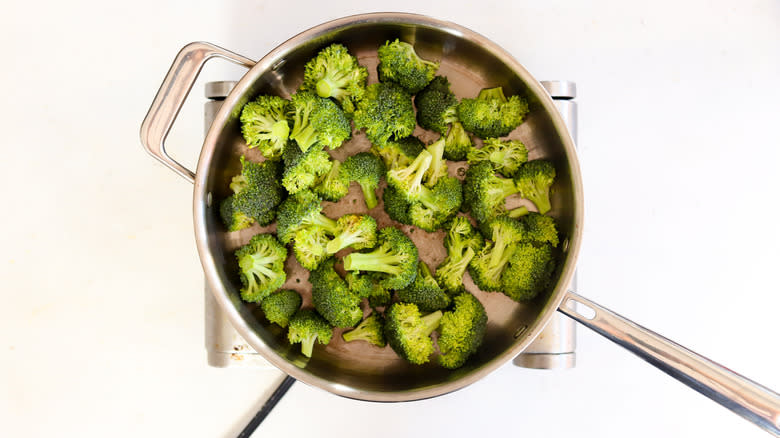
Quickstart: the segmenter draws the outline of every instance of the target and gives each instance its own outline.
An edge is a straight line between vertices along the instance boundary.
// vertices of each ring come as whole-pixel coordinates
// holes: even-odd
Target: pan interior
[[[362,20],[343,26],[304,33],[276,49],[247,74],[228,99],[211,129],[213,142],[205,144],[198,170],[206,172],[202,190],[196,189],[196,203],[212,201],[196,219],[196,228],[204,227],[208,252],[201,255],[208,274],[210,266],[217,275],[211,280],[219,302],[237,318],[234,322],[250,343],[276,365],[296,378],[349,397],[376,400],[389,400],[423,398],[451,391],[470,383],[523,349],[541,329],[553,299],[564,287],[563,260],[572,258],[566,251],[568,240],[576,234],[574,168],[564,146],[568,137],[557,130],[552,118],[538,95],[538,86],[527,73],[518,71],[486,44],[483,38],[457,27],[443,28],[423,23]],[[255,305],[242,302],[239,296],[240,283],[233,251],[258,232],[273,231],[274,227],[256,227],[228,234],[219,221],[219,201],[228,196],[230,178],[240,171],[239,157],[243,154],[256,162],[264,159],[258,151],[247,149],[241,135],[238,117],[242,104],[261,94],[274,94],[287,97],[297,89],[302,79],[303,65],[322,48],[333,42],[343,43],[369,71],[369,83],[376,82],[376,50],[383,42],[396,38],[412,43],[422,58],[440,61],[439,74],[447,76],[457,97],[474,97],[481,88],[503,86],[507,95],[520,94],[528,100],[531,110],[527,120],[508,137],[522,140],[529,150],[529,159],[546,158],[555,163],[558,176],[552,192],[552,214],[558,222],[563,249],[554,287],[530,302],[517,303],[500,293],[486,293],[477,289],[467,273],[464,277],[464,284],[485,306],[490,319],[483,345],[476,354],[459,370],[445,370],[433,362],[423,366],[414,366],[397,357],[390,347],[380,349],[363,342],[345,343],[340,336],[343,330],[336,330],[332,342],[326,346],[317,345],[310,360],[300,354],[298,345],[288,346],[283,329],[266,321]],[[417,244],[422,258],[433,269],[444,259],[443,232],[429,233],[392,222],[384,212],[381,204],[370,212],[382,226],[393,225],[405,231]],[[336,204],[325,202],[324,212],[332,218],[348,213],[366,213],[359,186],[353,184],[347,197]],[[284,287],[298,291],[304,298],[304,306],[310,305],[308,275],[291,254],[287,263],[288,280]],[[354,131],[352,140],[330,154],[341,160],[371,146],[362,132]],[[450,174],[462,177],[466,162],[450,162]],[[427,143],[437,138],[438,134],[418,129],[415,134]]]

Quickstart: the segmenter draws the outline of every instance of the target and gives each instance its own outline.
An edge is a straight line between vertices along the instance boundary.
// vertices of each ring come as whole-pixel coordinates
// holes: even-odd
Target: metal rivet
[[[286,63],[286,59],[282,59],[278,61],[272,66],[272,70],[274,70],[274,71],[278,69]]]
[[[522,326],[515,331],[514,336],[515,339],[518,338],[527,330],[528,326],[524,325],[525,326]]]
[[[211,207],[212,205],[212,193],[210,192],[207,193],[206,201],[207,207]]]

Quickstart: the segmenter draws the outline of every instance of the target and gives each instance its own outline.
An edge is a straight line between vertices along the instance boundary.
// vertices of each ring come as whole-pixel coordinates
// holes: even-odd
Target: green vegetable
[[[302,298],[297,292],[290,290],[279,290],[265,298],[261,303],[262,310],[265,316],[269,321],[278,325],[284,328],[287,327],[290,319],[300,307],[302,302]]]
[[[310,191],[305,190],[289,197],[280,205],[278,214],[277,225],[277,233],[281,242],[286,244],[293,240],[295,233],[300,229],[309,225],[314,225],[322,227],[330,236],[335,235],[338,229],[336,221],[325,216],[321,213],[322,206],[319,198]]]
[[[361,298],[350,291],[346,283],[334,269],[335,259],[330,258],[325,261],[315,270],[310,273],[309,280],[312,285],[312,299],[315,309],[332,325],[336,327],[352,327],[362,320],[363,313],[361,307]]]
[[[460,122],[456,121],[452,122],[451,126],[445,137],[445,142],[444,157],[449,160],[458,161],[462,161],[467,159],[467,155],[472,148],[473,143],[468,133],[464,130],[463,126]]]
[[[430,335],[438,326],[443,313],[439,310],[423,317],[415,304],[399,303],[394,303],[387,310],[385,314],[385,338],[395,352],[401,357],[413,364],[423,364],[429,361],[430,355],[435,351]]]
[[[333,158],[330,171],[320,177],[312,188],[312,191],[327,201],[336,202],[348,194],[350,179],[341,162]]]
[[[368,152],[361,152],[346,159],[344,163],[345,171],[351,181],[357,182],[360,186],[368,209],[376,208],[377,202],[376,191],[381,179],[386,174],[386,169],[382,159]]]
[[[380,81],[384,82],[391,81],[399,84],[407,90],[410,94],[414,94],[423,89],[433,78],[439,66],[438,62],[427,61],[419,57],[411,44],[397,40],[392,42],[388,41],[378,49],[379,64],[377,68]]]
[[[373,145],[371,151],[374,154],[381,157],[387,169],[392,169],[398,167],[407,167],[425,148],[425,144],[416,137],[410,136],[401,139],[388,141],[382,146]]]
[[[386,274],[380,279],[380,284],[389,289],[401,289],[414,281],[417,272],[418,252],[413,242],[401,231],[392,227],[387,227],[379,230],[379,246],[371,252],[365,253],[354,252],[343,258],[344,269],[348,271],[373,272],[378,272]]]
[[[518,140],[509,140],[503,141],[496,138],[489,138],[484,140],[482,148],[478,149],[472,148],[468,153],[468,161],[472,164],[482,161],[486,161],[490,163],[494,170],[507,177],[513,177],[517,172],[521,165],[527,161],[528,157],[528,152],[524,144]]]
[[[340,147],[342,143],[351,137],[351,125],[346,115],[337,104],[330,100],[319,97],[313,93],[301,91],[291,96],[293,126],[290,136],[298,145],[301,151],[305,152],[312,146],[316,144],[334,149]]]
[[[444,135],[449,124],[457,121],[457,109],[458,101],[454,94],[450,90],[450,84],[446,77],[442,76],[436,76],[430,83],[415,96],[415,105],[417,109],[417,121],[419,125],[425,129],[432,130]]]
[[[333,164],[328,153],[324,151],[320,145],[311,146],[306,152],[301,152],[294,142],[289,142],[283,152],[284,170],[282,177],[282,184],[289,194],[294,194],[302,190],[310,188],[325,175],[330,172]]]
[[[247,103],[243,108],[240,116],[241,128],[244,139],[250,148],[259,148],[262,154],[268,159],[278,159],[281,155],[289,136],[290,129],[287,117],[289,106],[289,101],[277,96],[260,95],[255,101]]]
[[[486,244],[484,248],[476,254],[469,264],[469,271],[472,278],[479,288],[485,291],[502,291],[502,285],[501,276],[515,249],[516,245],[523,237],[524,233],[523,226],[517,220],[506,217],[497,217],[490,222],[489,227],[491,231],[492,242]]]
[[[450,297],[441,289],[436,281],[433,277],[426,263],[421,260],[418,264],[417,276],[414,281],[406,287],[397,291],[397,297],[400,302],[416,304],[421,312],[430,312],[447,308],[450,304]]]
[[[240,278],[243,285],[240,292],[242,297],[245,301],[258,303],[282,286],[286,280],[286,274],[284,270],[284,263],[287,256],[287,249],[279,243],[272,234],[257,234],[251,238],[247,244],[239,248],[235,253],[236,258],[238,262]]]
[[[311,357],[315,341],[317,341],[322,345],[327,345],[330,341],[332,337],[332,329],[324,318],[311,309],[300,309],[294,314],[289,323],[288,334],[288,339],[291,344],[301,343],[301,353],[308,357]]]
[[[448,255],[436,270],[435,277],[442,289],[452,296],[459,294],[465,291],[463,283],[463,275],[472,259],[484,246],[484,240],[471,224],[466,217],[458,216],[451,221],[449,230],[443,241]]]
[[[416,226],[428,232],[432,232],[440,228],[451,218],[456,214],[461,206],[463,200],[461,183],[458,179],[444,175],[432,189],[423,186],[420,191],[419,200],[411,203],[408,209],[408,216],[411,224]]]
[[[416,126],[415,115],[411,97],[404,89],[393,83],[378,83],[367,86],[365,97],[359,102],[354,115],[355,127],[359,129],[363,128],[372,144],[379,146],[385,145],[391,138],[400,139],[411,135]]]
[[[349,53],[348,49],[343,45],[335,43],[321,50],[315,57],[304,65],[304,78],[300,90],[316,92],[319,97],[326,98],[332,97],[340,103],[342,109],[348,114],[353,113],[357,102],[361,100],[365,93],[367,74],[366,68],[358,64],[357,58]]]
[[[485,309],[478,299],[466,291],[453,299],[455,309],[444,313],[439,324],[439,336],[437,342],[439,349],[438,363],[446,368],[454,369],[463,365],[469,356],[475,353],[483,340],[487,323],[487,315]]]
[[[458,118],[465,129],[481,138],[500,137],[507,135],[522,122],[528,111],[528,104],[524,99],[518,96],[505,97],[502,87],[481,90],[477,98],[471,98],[462,99],[458,106]]]
[[[387,344],[383,333],[384,329],[383,319],[381,314],[374,312],[361,322],[354,330],[344,332],[342,336],[345,342],[350,342],[362,340],[370,343],[381,348]]]
[[[480,225],[489,223],[491,219],[507,212],[505,205],[505,198],[520,191],[513,180],[496,176],[490,163],[482,161],[470,166],[466,173],[463,187],[464,205],[474,218]]]
[[[330,240],[328,232],[324,227],[316,225],[306,225],[299,228],[294,234],[294,238],[293,251],[297,261],[305,268],[309,270],[315,270],[329,255],[325,250],[326,246]]]
[[[555,266],[555,262],[551,245],[546,243],[538,245],[531,243],[522,242],[517,245],[501,277],[502,292],[516,301],[525,301],[534,298],[549,285]]]
[[[544,215],[535,212],[531,212],[519,220],[523,223],[526,233],[523,240],[539,244],[548,243],[555,247],[559,244],[559,239],[555,221],[552,217]]]
[[[545,214],[551,209],[551,205],[549,195],[550,188],[556,176],[556,172],[554,167],[551,162],[542,160],[534,160],[526,163],[518,170],[514,177],[515,182],[519,192],[522,197],[530,200],[534,203],[541,214]]]
[[[340,217],[337,221],[337,228],[334,239],[327,243],[326,250],[327,254],[334,254],[344,248],[349,247],[356,249],[372,248],[376,244],[377,238],[376,230],[377,230],[376,220],[372,217],[367,215],[361,215],[350,214]]]
[[[251,162],[243,156],[240,159],[242,167],[241,173],[232,178],[230,186],[234,194],[223,200],[220,206],[220,215],[228,231],[237,231],[249,227],[256,221],[263,226],[270,224],[276,216],[276,208],[284,198],[285,194],[278,178],[279,167],[277,163],[267,160],[261,163]]]
[[[399,222],[403,224],[411,225],[411,220],[409,216],[409,208],[411,207],[411,203],[407,201],[405,195],[393,186],[389,185],[383,190],[383,201],[385,211],[392,220]]]

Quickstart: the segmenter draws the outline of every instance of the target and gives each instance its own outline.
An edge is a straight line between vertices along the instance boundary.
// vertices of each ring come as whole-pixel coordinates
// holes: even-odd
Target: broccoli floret
[[[280,205],[278,214],[277,227],[277,233],[281,242],[286,244],[290,242],[298,230],[309,225],[314,225],[322,227],[330,235],[335,235],[337,228],[337,222],[325,216],[321,213],[322,209],[320,199],[309,190],[305,190],[289,197]]]
[[[457,121],[457,109],[458,101],[454,94],[450,89],[450,84],[446,77],[442,76],[436,76],[430,83],[415,96],[415,103],[417,110],[417,121],[420,126],[426,129],[434,131],[444,135],[449,124]]]
[[[465,291],[462,278],[464,273],[473,257],[484,247],[484,240],[471,224],[466,217],[458,216],[451,221],[449,230],[443,241],[448,255],[436,270],[435,277],[442,288],[451,295],[455,295]]]
[[[350,291],[345,280],[334,270],[335,259],[331,258],[325,261],[315,270],[310,273],[309,280],[312,286],[312,299],[315,309],[332,325],[336,327],[352,327],[362,320],[363,313],[361,307],[361,298]]]
[[[331,169],[333,164],[328,153],[324,151],[320,145],[311,146],[306,152],[302,152],[292,141],[285,147],[283,156],[284,162],[284,171],[282,177],[282,184],[289,194],[294,194],[302,190],[312,187],[322,176],[327,174]]]
[[[294,234],[294,238],[293,251],[297,261],[305,268],[309,270],[314,270],[329,256],[325,250],[326,246],[330,240],[328,233],[323,227],[316,225],[307,225],[298,229]]]
[[[477,98],[471,98],[462,99],[458,106],[458,118],[465,129],[481,138],[500,137],[507,135],[522,122],[524,117],[528,112],[528,105],[524,98],[517,96],[511,96],[508,100],[504,95],[502,87],[481,90]]]
[[[408,225],[412,224],[411,219],[409,216],[409,210],[411,206],[411,202],[407,201],[405,195],[392,186],[388,185],[383,192],[383,201],[385,211],[392,220]]]
[[[279,182],[278,175],[279,165],[275,162],[267,160],[261,163],[257,163],[247,160],[243,155],[240,159],[242,167],[241,173],[232,178],[230,187],[235,193],[223,201],[220,207],[220,215],[229,231],[236,231],[246,228],[256,221],[263,226],[270,224],[274,220],[276,213],[276,208],[284,198],[284,190]]]
[[[551,217],[534,212],[530,212],[519,220],[524,224],[525,232],[524,241],[528,241],[537,244],[549,243],[554,247],[558,247],[559,239],[555,220]]]
[[[487,323],[487,315],[484,307],[476,297],[466,291],[454,298],[454,310],[443,314],[439,326],[439,336],[437,342],[439,349],[438,363],[446,368],[454,369],[463,365],[469,356],[475,353],[483,340]]]
[[[495,175],[493,168],[489,162],[479,162],[470,166],[466,173],[463,190],[464,200],[464,205],[478,223],[485,224],[495,217],[506,212],[505,205],[505,198],[519,191],[513,180],[499,177]]]
[[[392,292],[385,287],[377,283],[375,283],[374,287],[371,292],[368,298],[368,302],[371,307],[375,309],[378,307],[386,306],[391,302],[392,298]]]
[[[414,281],[406,287],[397,291],[397,297],[400,302],[416,304],[421,312],[430,312],[447,308],[450,304],[450,297],[441,289],[431,273],[429,268],[425,262],[421,261],[418,264],[417,276]]]
[[[395,352],[401,357],[414,364],[423,364],[429,361],[429,357],[435,351],[430,335],[438,326],[443,312],[437,311],[422,317],[417,305],[409,303],[394,303],[387,310],[385,314],[385,338]]]
[[[259,302],[282,286],[286,280],[286,274],[284,270],[284,263],[287,256],[287,249],[279,243],[272,234],[257,234],[251,238],[247,244],[239,248],[235,253],[239,268],[240,278],[243,285],[240,292],[243,299],[248,302]]]
[[[250,227],[255,221],[252,217],[248,216],[236,207],[235,199],[235,195],[231,195],[224,199],[220,205],[220,215],[222,220],[228,231],[238,231]]]
[[[367,76],[367,69],[359,64],[357,58],[349,53],[348,49],[343,45],[335,43],[319,51],[318,55],[304,65],[304,78],[300,90],[309,91],[315,91],[320,97],[325,98],[333,97],[338,101],[345,112],[350,114],[354,112],[356,103],[362,99],[365,92]]]
[[[349,290],[361,298],[368,298],[369,305],[374,308],[384,306],[388,304],[392,298],[392,293],[386,288],[379,284],[384,274],[373,272],[357,273],[359,272],[347,272],[345,279],[348,285]]]
[[[348,271],[379,272],[386,274],[380,279],[380,285],[390,289],[401,289],[414,281],[417,272],[418,252],[413,242],[401,231],[392,227],[385,227],[379,231],[379,238],[380,246],[368,253],[354,252],[343,258],[344,269]]]
[[[524,198],[528,199],[534,203],[541,214],[545,214],[551,209],[551,205],[549,195],[550,187],[553,183],[556,176],[556,172],[554,167],[551,162],[543,160],[534,160],[526,163],[516,173],[514,179],[520,194]]]
[[[392,42],[388,41],[378,49],[378,56],[379,64],[377,68],[380,81],[384,82],[391,81],[399,84],[412,94],[419,92],[433,79],[439,67],[439,63],[425,60],[419,57],[411,44],[397,40]]]
[[[290,136],[298,145],[302,152],[306,152],[312,145],[317,144],[335,149],[341,146],[343,142],[351,137],[351,128],[349,120],[346,115],[337,104],[328,99],[321,98],[310,92],[299,92],[291,96],[293,126]]]
[[[382,177],[386,174],[386,169],[382,159],[368,152],[361,152],[347,158],[344,164],[345,171],[351,181],[357,182],[360,186],[368,209],[376,208],[377,202],[376,191]]]
[[[408,215],[412,225],[414,225],[428,232],[432,232],[440,228],[451,218],[456,214],[461,206],[463,199],[461,181],[455,178],[446,176],[439,179],[438,183],[431,189],[424,187],[421,188],[421,193],[418,201],[412,202],[408,210]]]
[[[441,177],[448,175],[448,169],[446,161],[443,157],[445,146],[445,141],[444,137],[440,137],[438,140],[429,145],[425,150],[431,154],[431,163],[424,176],[424,182],[426,186],[431,187],[435,186]]]
[[[472,149],[473,142],[461,123],[456,121],[452,123],[450,128],[445,137],[445,142],[444,157],[449,160],[458,161],[466,160],[468,152]]]
[[[411,135],[416,125],[414,109],[411,97],[405,90],[396,84],[390,83],[378,83],[367,86],[365,97],[359,102],[354,115],[355,128],[365,128],[368,139],[375,145],[382,146],[392,137],[398,139]]]
[[[386,343],[384,335],[384,327],[382,315],[374,312],[361,322],[355,329],[343,333],[342,338],[347,342],[360,341],[358,340],[366,341],[381,348],[385,347]]]
[[[332,331],[331,327],[326,320],[311,309],[299,309],[289,321],[288,336],[289,343],[301,343],[301,353],[308,357],[311,357],[314,344],[316,340],[322,345],[327,345],[330,341],[332,337]]]
[[[320,177],[316,183],[311,189],[326,201],[336,202],[342,198],[348,193],[350,181],[349,176],[340,161],[333,159],[330,171],[326,174]]]
[[[407,167],[425,148],[424,143],[416,137],[411,136],[396,140],[390,140],[382,146],[372,146],[371,152],[380,157],[381,157],[387,169],[392,169],[398,167]]]
[[[423,178],[430,167],[433,158],[430,152],[423,150],[408,166],[392,168],[386,174],[388,184],[394,187],[409,201],[414,201],[419,199],[423,186]]]
[[[491,220],[490,225],[492,242],[485,245],[483,249],[476,254],[469,264],[469,271],[476,285],[484,291],[502,291],[501,276],[510,258],[513,254],[516,243],[523,239],[524,231],[523,226],[517,220],[502,216]]]
[[[515,301],[522,301],[529,300],[535,297],[549,285],[555,266],[555,260],[553,256],[552,248],[550,244],[535,245],[531,243],[520,242],[516,247],[501,277],[502,292]]]
[[[287,115],[289,107],[289,101],[277,96],[260,95],[255,101],[247,103],[243,108],[240,116],[241,130],[244,138],[250,148],[258,147],[263,155],[269,159],[277,159],[282,155],[283,149],[288,139],[290,130]]]
[[[377,228],[376,220],[372,216],[364,215],[348,214],[341,217],[337,220],[337,230],[335,236],[331,241],[327,243],[326,250],[327,254],[333,254],[347,247],[351,247],[357,250],[367,248],[371,248],[376,245],[377,236],[376,232]]]
[[[513,177],[516,173],[522,164],[526,162],[528,158],[528,152],[524,144],[518,140],[509,140],[503,141],[496,138],[489,138],[484,140],[483,147],[479,149],[473,148],[468,152],[468,162],[472,164],[482,161],[490,162],[494,170],[507,177]]]
[[[287,327],[290,319],[300,307],[302,303],[302,298],[297,292],[290,290],[280,290],[263,299],[261,303],[262,310],[266,318],[271,322],[283,327]]]

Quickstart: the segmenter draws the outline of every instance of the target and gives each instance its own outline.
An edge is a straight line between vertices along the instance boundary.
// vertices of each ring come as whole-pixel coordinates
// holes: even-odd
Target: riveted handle
[[[185,167],[168,155],[165,149],[165,140],[204,64],[212,58],[220,58],[250,68],[255,65],[255,61],[209,43],[201,42],[193,42],[183,47],[174,60],[142,123],[140,132],[141,142],[145,149],[155,158],[178,174],[192,183],[195,177],[195,173]]]

